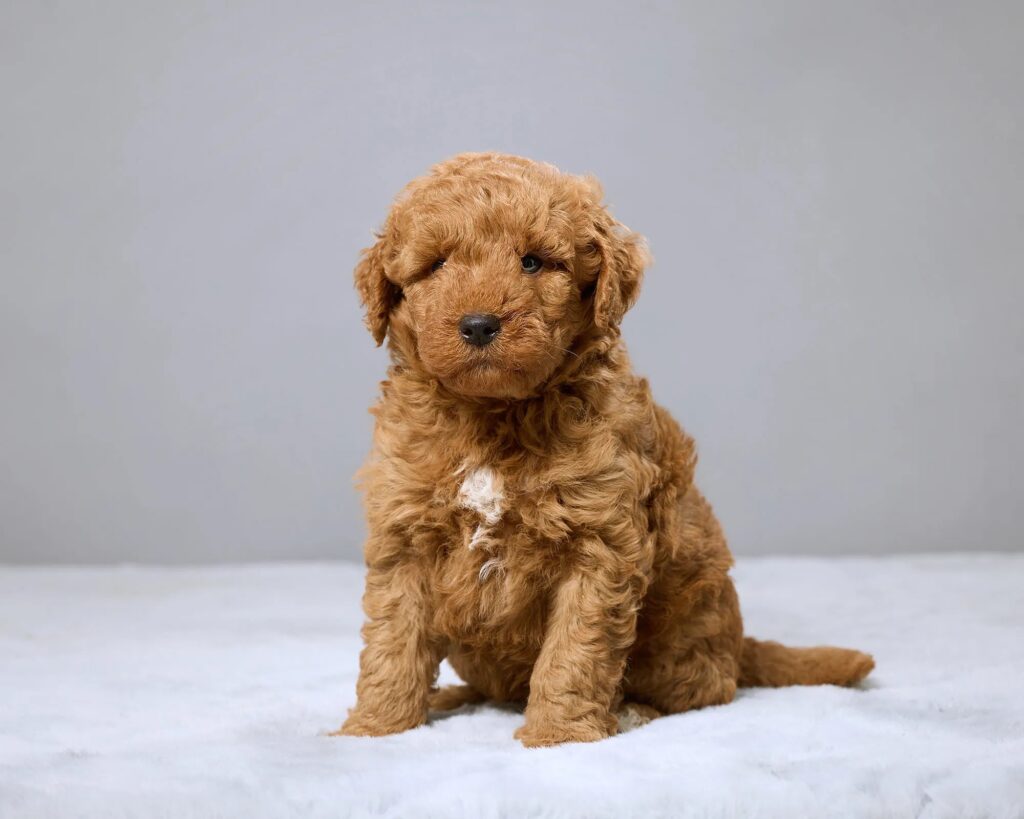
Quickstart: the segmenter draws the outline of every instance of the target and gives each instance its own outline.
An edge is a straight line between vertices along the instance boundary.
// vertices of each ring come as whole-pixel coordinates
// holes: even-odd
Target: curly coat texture
[[[647,381],[634,375],[620,338],[619,321],[636,298],[648,257],[643,239],[610,216],[596,180],[562,173],[552,166],[501,154],[463,154],[438,165],[400,193],[374,245],[366,250],[354,274],[370,330],[379,345],[387,336],[393,365],[381,387],[372,454],[362,474],[369,525],[362,653],[356,703],[340,732],[381,736],[423,724],[429,711],[487,700],[525,704],[525,722],[515,735],[528,747],[598,739],[614,734],[622,723],[731,701],[738,685],[853,684],[874,667],[870,655],[829,647],[796,649],[744,637],[736,592],[728,573],[733,560],[712,509],[694,484],[695,443],[652,398]],[[500,319],[500,330],[489,345],[468,344],[458,322],[471,313]],[[439,662],[446,657],[467,685],[436,690]],[[525,255],[542,261],[538,272],[523,260]]]

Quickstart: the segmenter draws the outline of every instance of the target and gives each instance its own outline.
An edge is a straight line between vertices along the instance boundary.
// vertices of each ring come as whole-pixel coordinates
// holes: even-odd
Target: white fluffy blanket
[[[873,651],[879,666],[863,689],[811,688],[745,691],[731,705],[670,717],[600,743],[525,751],[511,737],[522,715],[492,706],[467,709],[402,735],[381,739],[327,737],[353,702],[359,642],[361,569],[352,565],[278,565],[191,569],[0,569],[0,817],[274,817],[415,816],[446,817],[816,817],[823,816],[1024,817],[1024,556],[952,556],[873,559],[744,559],[736,571],[749,634],[799,644],[834,642]]]

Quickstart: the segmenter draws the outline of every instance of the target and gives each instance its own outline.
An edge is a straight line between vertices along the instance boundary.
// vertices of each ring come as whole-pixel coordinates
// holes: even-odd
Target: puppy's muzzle
[[[491,343],[500,330],[501,326],[500,318],[492,314],[467,314],[461,318],[458,325],[460,334],[466,343],[478,347],[483,347]]]

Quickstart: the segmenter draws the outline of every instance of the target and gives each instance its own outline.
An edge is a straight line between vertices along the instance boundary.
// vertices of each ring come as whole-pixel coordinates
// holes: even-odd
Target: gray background
[[[1020,550],[1024,407],[1022,98],[1024,3],[537,3],[3,3],[0,39],[0,224],[0,561],[189,561],[356,557],[364,529],[351,477],[368,448],[371,403],[387,359],[365,333],[350,278],[354,260],[401,185],[439,159],[463,150],[501,149],[602,177],[617,216],[648,236],[657,261],[624,330],[637,367],[701,445],[700,477],[738,553]]]

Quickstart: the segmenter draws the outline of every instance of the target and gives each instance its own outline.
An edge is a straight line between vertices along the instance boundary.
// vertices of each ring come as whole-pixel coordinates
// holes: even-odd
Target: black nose
[[[459,326],[460,334],[467,343],[480,347],[486,346],[492,341],[500,329],[500,321],[497,316],[490,314],[467,314],[460,319]]]

